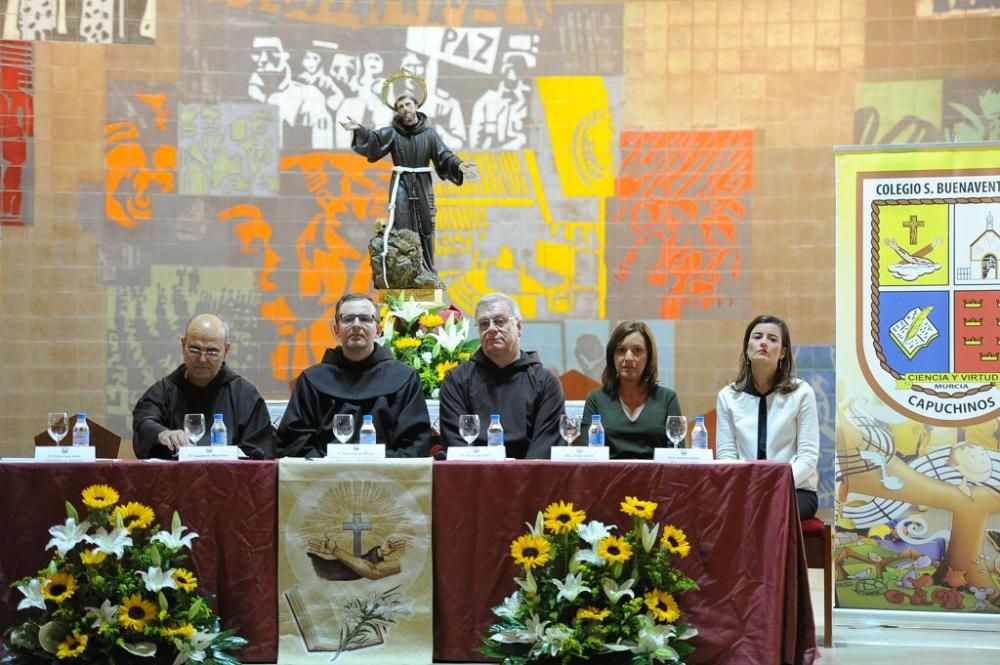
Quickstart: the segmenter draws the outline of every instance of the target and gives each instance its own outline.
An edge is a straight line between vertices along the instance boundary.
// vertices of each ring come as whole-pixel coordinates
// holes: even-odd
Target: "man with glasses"
[[[424,395],[418,375],[411,368],[395,359],[389,349],[382,347],[374,341],[382,335],[378,307],[368,295],[346,294],[337,301],[332,331],[338,342],[337,348],[327,349],[321,362],[304,370],[298,379],[278,430],[278,455],[313,458],[325,456],[327,445],[335,442],[333,431],[334,415],[352,414],[355,429],[348,441],[357,444],[363,415],[372,415],[378,443],[387,443],[387,457],[426,457],[430,448],[430,424]]]
[[[490,414],[500,414],[507,456],[515,458],[547,459],[552,446],[560,443],[559,418],[564,408],[564,398],[560,383],[554,375],[544,368],[537,353],[520,351],[520,342],[523,329],[521,314],[515,302],[505,294],[496,293],[485,296],[476,306],[475,319],[482,345],[470,359],[447,374],[440,391],[440,417],[443,445],[466,445],[458,430],[459,415],[478,414],[481,423],[489,423]],[[485,443],[487,429],[483,426],[477,443]]]
[[[174,458],[179,447],[191,445],[183,429],[184,416],[188,413],[204,413],[206,429],[210,427],[215,413],[222,413],[230,445],[238,445],[252,459],[273,458],[274,446],[271,424],[266,405],[254,384],[227,367],[225,361],[230,348],[228,327],[222,319],[212,314],[199,314],[190,320],[180,341],[184,364],[146,390],[133,410],[133,446],[137,458]],[[208,431],[199,443],[207,443]]]

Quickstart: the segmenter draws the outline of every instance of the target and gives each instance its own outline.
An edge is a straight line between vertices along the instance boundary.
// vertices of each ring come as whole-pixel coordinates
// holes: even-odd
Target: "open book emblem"
[[[859,358],[866,381],[887,405],[912,420],[943,426],[965,426],[996,418],[1000,410],[1000,236],[993,228],[993,215],[1000,215],[1000,197],[971,203],[959,198],[881,197],[876,193],[893,190],[881,184],[900,179],[901,175],[873,174],[858,191],[860,254],[858,287],[860,338]],[[931,174],[907,172],[906,178],[935,177]]]

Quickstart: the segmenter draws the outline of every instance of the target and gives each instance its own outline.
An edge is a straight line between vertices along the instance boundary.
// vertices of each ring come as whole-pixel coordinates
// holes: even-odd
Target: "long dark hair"
[[[655,343],[651,330],[645,322],[639,321],[623,321],[615,328],[610,337],[606,347],[606,364],[602,376],[602,389],[613,398],[618,398],[620,382],[615,366],[615,351],[619,344],[628,336],[633,333],[639,333],[644,339],[647,351],[647,358],[646,365],[641,374],[640,381],[645,387],[649,396],[653,396],[656,390],[658,382],[658,357]]]
[[[773,387],[773,391],[784,393],[790,393],[798,387],[798,382],[794,377],[794,363],[788,326],[782,319],[765,313],[754,318],[746,328],[740,353],[740,359],[737,375],[731,386],[738,392],[746,392],[752,385],[753,380],[750,361],[747,352],[750,335],[755,327],[760,324],[773,324],[778,326],[781,332],[781,343],[785,352],[784,357],[779,359]]]

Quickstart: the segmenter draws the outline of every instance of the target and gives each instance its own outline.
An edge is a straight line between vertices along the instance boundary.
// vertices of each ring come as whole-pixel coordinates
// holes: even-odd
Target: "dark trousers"
[[[800,489],[796,489],[796,495],[800,519],[804,520],[815,516],[818,506],[818,496],[815,491]]]

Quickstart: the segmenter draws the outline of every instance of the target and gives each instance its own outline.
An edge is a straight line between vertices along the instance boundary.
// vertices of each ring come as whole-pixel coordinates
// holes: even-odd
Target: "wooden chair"
[[[832,551],[832,525],[818,518],[814,517],[800,521],[808,568],[823,568],[824,581],[823,586],[824,637],[823,642],[825,647],[832,647],[832,633],[833,625],[832,616],[833,594]]]
[[[95,422],[88,417],[87,422],[90,429],[90,442],[96,449],[96,457],[100,459],[114,459],[118,457],[121,441],[121,437]],[[36,446],[51,446],[55,445],[46,430],[34,436],[34,442]],[[72,429],[76,422],[76,415],[74,414],[69,417],[69,432],[67,439],[71,438]],[[68,439],[63,443],[69,443]]]

